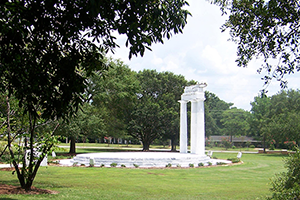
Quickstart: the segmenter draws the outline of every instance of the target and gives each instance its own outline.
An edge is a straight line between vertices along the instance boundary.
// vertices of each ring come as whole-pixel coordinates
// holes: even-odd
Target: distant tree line
[[[154,70],[133,71],[121,61],[105,58],[106,64],[112,67],[108,70],[95,72],[90,78],[86,80],[88,86],[83,94],[85,100],[79,107],[74,117],[59,121],[59,126],[51,121],[39,121],[35,122],[45,126],[37,126],[37,132],[50,132],[55,129],[55,134],[61,138],[67,137],[70,142],[70,153],[76,153],[75,142],[109,142],[103,138],[120,138],[124,141],[135,143],[142,143],[144,151],[148,151],[151,144],[171,145],[171,150],[176,152],[176,145],[179,145],[180,107],[179,101],[184,91],[184,87],[196,84],[195,80],[187,81],[184,76],[175,74],[171,72],[158,72]],[[294,149],[300,142],[300,126],[298,122],[300,118],[300,90],[284,90],[270,97],[265,94],[258,95],[251,104],[251,110],[247,111],[233,107],[233,103],[228,103],[222,100],[215,94],[205,90],[205,128],[207,138],[214,135],[225,135],[231,138],[227,142],[233,146],[232,137],[249,136],[261,142],[262,147],[272,149],[277,148]],[[11,128],[22,132],[30,121],[26,120],[22,114],[23,110],[18,108],[19,101],[11,96],[11,106],[14,111],[14,123]],[[0,107],[4,114],[7,109],[4,98]],[[188,120],[190,120],[190,104],[188,104]],[[45,140],[56,139],[52,137],[45,137]]]
[[[151,144],[167,144],[171,140],[171,150],[175,151],[178,144],[180,120],[180,104],[178,103],[184,91],[185,86],[196,84],[196,80],[188,81],[181,75],[177,75],[171,72],[158,72],[155,70],[145,70],[137,72],[133,71],[120,60],[107,59],[107,61],[112,67],[110,70],[97,73],[88,80],[89,86],[85,95],[89,97],[80,109],[76,116],[69,123],[62,125],[60,130],[56,133],[69,137],[71,141],[70,153],[75,153],[75,141],[101,141],[101,138],[107,137],[120,138],[127,141],[131,141],[142,142],[144,151],[148,151]],[[298,131],[300,130],[300,126],[297,122],[300,118],[299,112],[300,106],[299,100],[300,94],[298,90],[290,90],[288,91],[282,91],[275,95],[269,97],[264,94],[257,96],[251,104],[251,110],[247,111],[233,107],[233,103],[228,103],[222,100],[215,94],[205,90],[205,111],[206,137],[208,138],[213,135],[225,135],[230,136],[232,142],[232,137],[247,136],[252,136],[257,140],[262,142],[262,147],[279,148],[286,148],[291,149],[300,142]],[[189,104],[188,105],[188,113],[190,111]]]

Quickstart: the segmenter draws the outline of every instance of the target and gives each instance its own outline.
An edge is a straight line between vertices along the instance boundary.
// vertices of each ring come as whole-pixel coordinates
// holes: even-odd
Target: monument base
[[[83,165],[88,166],[92,165],[96,167],[99,166],[111,167],[112,162],[117,167],[125,166],[128,167],[136,167],[136,166],[149,168],[152,167],[166,167],[166,165],[173,167],[189,167],[191,163],[196,167],[199,163],[203,163],[204,166],[209,164],[209,162],[214,165],[218,162],[221,162],[215,159],[211,159],[205,155],[199,155],[187,153],[186,154],[182,153],[166,152],[113,152],[109,153],[97,153],[79,154],[73,158],[70,163],[72,165],[79,165],[77,166]],[[226,163],[226,161],[221,161]]]

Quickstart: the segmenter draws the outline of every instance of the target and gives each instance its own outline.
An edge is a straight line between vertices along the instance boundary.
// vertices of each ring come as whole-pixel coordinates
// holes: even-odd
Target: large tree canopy
[[[108,59],[111,67],[105,74],[103,79],[102,73],[96,73],[90,80],[89,93],[91,96],[92,105],[96,107],[102,114],[107,134],[106,136],[109,136],[117,138],[124,137],[125,133],[127,133],[127,125],[130,120],[130,115],[134,107],[137,100],[136,95],[140,89],[140,84],[136,77],[136,72],[132,71],[129,67],[119,60]]]
[[[182,75],[176,75],[170,72],[158,72],[155,70],[145,70],[138,72],[137,77],[140,83],[140,92],[136,94],[137,98],[136,104],[132,113],[131,114],[131,120],[128,129],[131,135],[140,139],[143,144],[143,150],[148,151],[151,143],[156,139],[171,139],[172,145],[172,150],[176,151],[176,143],[178,138],[179,128],[179,110],[180,110],[178,101],[182,94],[185,86],[195,82],[192,81],[188,83]]]
[[[251,59],[261,57],[264,59],[264,63],[260,69],[258,69],[259,72],[265,69],[267,73],[264,77],[267,84],[273,78],[281,81],[281,86],[285,86],[286,82],[284,79],[284,75],[293,73],[300,70],[299,62],[300,62],[299,44],[300,29],[299,25],[300,17],[300,2],[297,0],[234,0],[213,0],[221,5],[224,12],[229,14],[229,18],[223,26],[223,30],[229,29],[232,40],[238,44],[237,51],[238,58],[237,59],[238,66],[246,67]]]
[[[42,107],[44,117],[64,116],[72,111],[73,105],[75,109],[81,100],[85,85],[85,75],[89,75],[94,69],[105,70],[106,66],[101,60],[104,53],[114,50],[117,46],[113,32],[124,34],[128,37],[126,44],[130,49],[129,57],[139,54],[143,55],[145,48],[149,48],[153,42],[163,42],[164,37],[169,38],[172,34],[181,32],[186,23],[186,19],[189,12],[181,8],[188,3],[184,0],[142,1],[131,0],[123,1],[104,0],[106,1],[74,0],[65,1],[61,0],[40,1],[22,0],[3,0],[0,7],[0,70],[1,78],[0,89],[15,92],[16,96],[29,112],[36,114],[36,104]],[[95,40],[98,44],[93,43]]]

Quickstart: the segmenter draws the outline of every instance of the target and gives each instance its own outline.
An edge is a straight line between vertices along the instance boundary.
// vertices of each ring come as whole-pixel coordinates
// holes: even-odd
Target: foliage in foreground
[[[37,128],[39,124],[49,120],[68,119],[75,114],[85,98],[85,92],[87,88],[87,78],[91,76],[95,70],[101,72],[106,71],[108,67],[103,59],[107,51],[112,51],[118,46],[112,33],[116,31],[127,36],[126,46],[130,48],[129,57],[139,54],[143,56],[145,49],[149,49],[152,44],[158,42],[163,43],[164,38],[170,38],[172,34],[181,33],[187,21],[188,11],[182,8],[189,3],[181,0],[175,1],[145,1],[138,3],[134,1],[96,1],[82,0],[32,1],[28,0],[20,1],[13,1],[3,0],[0,5],[0,28],[1,32],[0,47],[0,92],[5,98],[5,112],[1,112],[0,129],[6,129],[4,134],[0,134],[0,137],[7,135],[7,147],[10,152],[10,156],[22,188],[30,190],[41,161],[50,150],[55,142],[53,135],[59,123],[48,133],[44,131],[38,132]],[[24,151],[30,150],[29,163],[28,168],[23,167],[21,172],[12,149],[12,142],[16,139],[23,139]],[[15,98],[27,119],[18,133],[14,127],[15,110],[11,108],[11,96]],[[33,156],[35,148],[42,154],[38,157]],[[24,167],[25,156],[24,152],[22,162]],[[39,160],[34,163],[35,157]]]
[[[278,174],[273,178],[271,191],[273,191],[272,197],[268,198],[270,199],[281,200],[286,200],[299,199],[300,197],[300,154],[299,149],[298,147],[295,154],[290,154],[290,156],[289,157],[285,159],[285,168],[287,168],[287,172],[283,172]]]

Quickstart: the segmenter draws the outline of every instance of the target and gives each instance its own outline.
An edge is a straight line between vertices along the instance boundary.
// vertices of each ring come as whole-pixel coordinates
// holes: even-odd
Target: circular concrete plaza
[[[60,163],[62,165],[66,165],[70,166],[74,165],[81,166],[81,165],[90,166],[101,167],[99,166],[111,167],[112,162],[117,167],[125,166],[128,167],[142,167],[146,168],[159,167],[166,167],[166,165],[173,167],[188,167],[192,164],[197,167],[199,163],[203,163],[204,166],[210,164],[215,165],[219,162],[226,163],[228,164],[232,162],[226,160],[212,159],[205,155],[200,155],[188,153],[162,152],[112,152],[110,153],[95,153],[79,154],[72,159],[66,160],[61,160]]]

